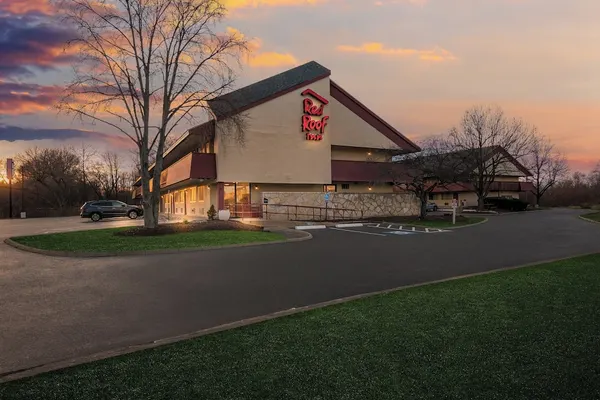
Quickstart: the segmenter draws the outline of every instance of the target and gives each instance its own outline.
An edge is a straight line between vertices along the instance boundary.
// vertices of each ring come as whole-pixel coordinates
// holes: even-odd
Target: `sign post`
[[[9,184],[9,218],[11,218],[12,220],[13,214],[12,193],[12,186],[13,170],[14,164],[13,159],[9,158],[8,158],[6,162],[6,166],[7,176]]]
[[[452,208],[453,212],[452,213],[452,224],[455,225],[456,217],[456,211],[458,204],[457,199],[453,199],[452,204]]]
[[[325,221],[327,221],[328,208],[328,204],[331,198],[331,194],[330,192],[326,192],[324,196],[325,204]]]

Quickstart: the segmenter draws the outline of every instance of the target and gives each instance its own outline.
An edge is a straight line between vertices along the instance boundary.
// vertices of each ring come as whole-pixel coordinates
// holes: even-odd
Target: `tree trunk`
[[[484,197],[478,195],[478,203],[477,210],[480,211],[484,211]]]
[[[537,192],[536,191],[535,197],[536,195],[536,206],[540,207],[540,200],[542,196],[541,193]]]
[[[148,228],[152,229],[157,227],[159,222],[158,217],[158,207],[153,200],[151,194],[149,200],[144,199],[144,203],[148,204],[144,209],[144,228]]]
[[[420,198],[419,200],[420,202],[420,211],[419,218],[420,220],[424,220],[426,218],[427,210],[427,199]]]

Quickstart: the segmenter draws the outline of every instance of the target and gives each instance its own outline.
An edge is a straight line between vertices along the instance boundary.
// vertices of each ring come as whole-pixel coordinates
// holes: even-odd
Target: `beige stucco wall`
[[[268,206],[264,207],[264,212],[263,216],[267,219],[286,219],[303,220],[323,220],[327,211],[327,219],[348,219],[412,215],[417,215],[419,210],[418,204],[413,194],[405,193],[386,194],[380,193],[363,193],[359,194],[333,193],[330,201],[327,205],[327,210],[325,210],[325,201],[322,193],[306,192],[266,192],[262,195],[269,200]],[[304,206],[308,208],[283,207],[278,205],[294,204]]]
[[[332,146],[331,152],[331,156],[332,160],[336,160],[359,161],[363,162],[367,161],[374,162],[391,162],[391,156],[382,152],[373,149],[363,148],[353,148]]]
[[[381,133],[336,100],[332,98],[330,103],[332,119],[334,120],[334,126],[332,122],[331,141],[332,145],[373,148],[385,148],[389,149],[394,148],[398,148],[398,146]]]
[[[301,92],[310,88],[330,101],[330,79],[326,78],[247,110],[247,128],[245,132],[245,143],[243,147],[234,141],[226,142],[220,138],[220,131],[224,127],[223,123],[218,124],[215,144],[217,173],[218,180],[222,182],[254,182],[277,183],[320,184],[331,183],[331,133],[339,119],[334,116],[331,103],[325,107],[324,114],[330,116],[321,141],[306,140],[306,135],[302,131],[303,99]]]

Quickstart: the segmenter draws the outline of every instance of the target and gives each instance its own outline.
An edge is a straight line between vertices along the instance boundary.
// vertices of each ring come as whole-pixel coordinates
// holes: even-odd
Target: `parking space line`
[[[358,233],[371,235],[382,236],[386,236],[385,234],[381,234],[377,233],[360,231],[347,229],[340,228],[330,227],[330,229],[348,232],[354,233]]]
[[[388,225],[387,229],[389,229],[393,226],[391,225],[392,224]]]

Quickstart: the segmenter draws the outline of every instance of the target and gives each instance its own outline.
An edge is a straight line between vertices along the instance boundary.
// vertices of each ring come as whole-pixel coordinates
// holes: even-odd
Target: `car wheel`
[[[136,219],[138,217],[138,213],[135,211],[133,210],[128,213],[128,217],[131,219]]]
[[[90,217],[93,222],[97,222],[101,220],[101,216],[100,214],[95,212],[96,213],[92,213]]]

